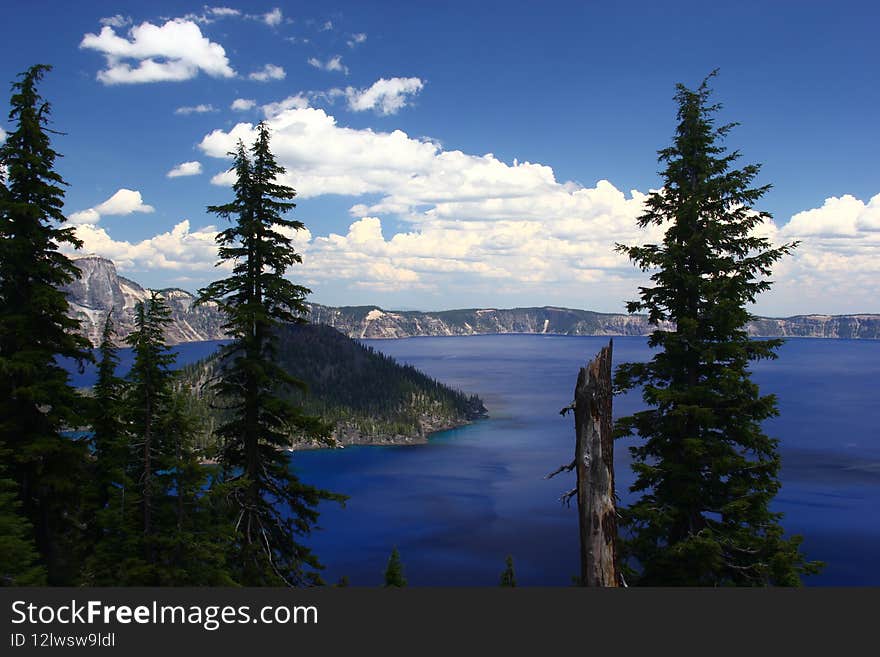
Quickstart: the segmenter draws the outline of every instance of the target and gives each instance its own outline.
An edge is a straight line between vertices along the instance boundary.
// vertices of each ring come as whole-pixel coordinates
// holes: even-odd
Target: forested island
[[[286,324],[278,328],[278,364],[288,373],[306,384],[307,389],[289,388],[287,398],[309,414],[319,416],[332,425],[331,436],[335,445],[405,445],[425,443],[431,433],[461,426],[487,416],[488,412],[480,398],[454,390],[411,366],[399,364],[392,358],[347,337],[329,326],[305,324]],[[224,420],[224,412],[207,384],[218,375],[219,357],[213,356],[183,368],[180,383],[190,390],[199,415],[205,418],[206,432]],[[322,443],[299,436],[291,436],[290,449],[322,447]]]

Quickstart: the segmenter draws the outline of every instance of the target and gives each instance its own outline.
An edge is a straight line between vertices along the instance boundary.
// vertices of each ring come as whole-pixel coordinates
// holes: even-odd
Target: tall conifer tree
[[[774,246],[755,231],[770,215],[752,208],[770,186],[752,186],[760,165],[732,168],[740,152],[728,153],[721,143],[736,124],[716,125],[713,115],[721,106],[710,103],[709,77],[695,91],[677,85],[678,125],[672,146],[659,151],[664,189],[649,195],[646,213],[639,218],[639,226],[667,226],[662,244],[617,247],[644,271],[652,271],[650,286],[640,288],[640,300],[628,303],[628,312],[647,311],[651,322],[673,321],[676,330],[654,330],[648,344],[658,349],[650,362],[621,364],[616,373],[616,386],[624,390],[640,386],[648,409],[617,420],[617,436],[638,435],[642,441],[631,449],[637,480],[631,489],[641,497],[622,513],[623,547],[631,568],[630,579],[644,585],[798,585],[801,575],[816,570],[799,552],[799,538],[784,538],[780,515],[768,507],[780,486],[778,442],[763,433],[761,422],[778,414],[774,395],[762,395],[750,375],[749,362],[774,358],[782,340],[750,340],[744,327],[751,317],[746,307],[770,286],[771,266],[797,245]]]
[[[110,311],[108,313],[102,333],[97,371],[97,379],[93,389],[91,421],[96,473],[96,503],[100,510],[107,505],[113,487],[122,485],[128,460],[126,433],[126,428],[122,419],[123,411],[124,381],[116,373],[119,362],[118,351],[114,342],[115,330]]]
[[[163,450],[158,461],[162,469],[158,477],[163,495],[158,504],[155,531],[160,558],[159,585],[215,586],[235,584],[226,565],[226,549],[231,539],[231,528],[226,515],[220,510],[218,496],[207,490],[208,470],[198,461],[200,453],[195,446],[198,424],[205,419],[193,414],[193,404],[187,399],[188,391],[177,385],[173,385],[170,398],[161,418],[162,445]]]
[[[175,383],[176,374],[170,369],[176,359],[165,344],[164,329],[169,322],[169,309],[159,294],[153,291],[150,298],[135,305],[135,328],[127,339],[134,353],[134,363],[125,383],[114,377],[116,358],[109,318],[105,326],[95,399],[107,407],[93,419],[99,484],[105,495],[97,514],[97,543],[84,571],[83,582],[95,585],[234,585],[226,570],[224,549],[229,540],[228,523],[206,490],[207,471],[199,464],[195,441],[197,417],[192,415],[193,405]],[[113,411],[120,412],[119,388],[124,386],[122,423]]]
[[[137,548],[133,545],[134,536],[125,513],[125,495],[134,489],[128,479],[129,452],[128,447],[128,429],[123,420],[125,382],[115,374],[119,363],[118,351],[114,341],[115,333],[113,321],[109,312],[104,324],[98,352],[97,377],[90,403],[91,438],[94,457],[91,467],[93,475],[89,480],[92,486],[89,502],[92,511],[89,521],[89,551],[78,579],[82,585],[116,585],[126,582],[119,572],[124,572],[126,561]]]
[[[9,452],[0,446],[0,586],[37,586],[46,584],[46,572],[39,562],[39,556],[34,545],[33,530],[28,519],[20,513],[21,504],[18,498],[18,487],[12,479],[7,478],[5,464],[9,458]]]
[[[6,179],[0,191],[0,439],[11,455],[7,474],[16,482],[21,508],[35,532],[36,545],[48,568],[50,583],[68,582],[77,567],[73,560],[80,526],[76,521],[86,452],[84,444],[61,435],[62,431],[80,425],[81,400],[68,382],[68,373],[55,361],[58,356],[82,361],[90,358],[88,341],[77,333],[79,322],[68,317],[68,301],[60,288],[78,275],[75,265],[58,249],[82,246],[71,227],[64,227],[65,218],[62,212],[65,182],[53,168],[58,154],[52,149],[48,127],[50,106],[37,92],[37,84],[51,67],[37,64],[26,71],[12,86],[10,125],[15,126],[0,149],[0,169],[6,169]]]
[[[234,340],[221,353],[221,370],[215,390],[228,406],[230,419],[216,431],[222,442],[220,461],[224,475],[224,487],[234,513],[235,539],[229,566],[236,568],[235,579],[245,585],[305,585],[319,582],[319,561],[301,541],[318,519],[317,504],[322,500],[343,498],[302,483],[290,467],[286,449],[297,434],[326,438],[329,428],[317,418],[310,417],[280,394],[283,387],[305,387],[276,364],[276,327],[283,322],[300,322],[307,311],[304,300],[309,290],[284,278],[288,269],[302,260],[285,232],[303,229],[303,223],[283,216],[294,207],[295,190],[277,181],[284,172],[269,149],[269,128],[261,122],[250,155],[241,141],[234,155],[234,199],[225,205],[208,207],[209,211],[234,223],[217,236],[220,261],[232,263],[232,274],[200,291],[200,303],[216,302],[227,318],[225,327]]]
[[[134,354],[134,362],[128,376],[129,386],[126,402],[131,434],[130,448],[133,452],[131,461],[133,468],[129,478],[135,482],[140,500],[140,522],[143,539],[142,554],[146,563],[153,567],[158,561],[157,530],[154,515],[155,506],[165,493],[158,474],[163,465],[161,457],[164,451],[166,437],[162,431],[162,420],[171,396],[171,367],[176,357],[167,351],[164,335],[165,326],[170,323],[170,310],[157,292],[152,292],[149,300],[138,302],[135,307],[135,328],[126,339]]]

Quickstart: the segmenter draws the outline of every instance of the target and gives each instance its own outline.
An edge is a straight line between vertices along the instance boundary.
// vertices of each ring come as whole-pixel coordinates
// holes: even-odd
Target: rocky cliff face
[[[334,307],[311,304],[311,322],[332,326],[350,337],[365,339],[517,333],[569,335],[632,336],[646,335],[654,329],[643,315],[610,314],[554,307],[501,309],[468,309],[433,312],[403,311],[387,311],[374,306]],[[74,260],[83,275],[66,288],[73,314],[82,321],[83,331],[94,344],[98,344],[107,312],[112,310],[120,341],[133,329],[133,304],[148,297],[150,292],[134,282],[118,276],[113,262],[94,255]],[[773,336],[860,339],[880,339],[880,315],[863,314],[842,316],[808,315],[777,319],[759,318],[748,325],[749,334],[760,338]],[[161,290],[172,310],[173,321],[166,334],[169,343],[224,339],[222,314],[212,305],[193,307],[194,295],[179,289]]]
[[[759,318],[749,324],[749,335],[765,337],[771,336],[852,339],[880,339],[880,314],[860,314],[858,315],[807,315],[784,318]]]
[[[515,333],[573,335],[646,335],[651,329],[645,317],[636,315],[608,314],[554,307],[503,309],[475,309],[444,311],[429,313],[410,311],[387,311],[374,307],[351,307],[335,308],[313,305],[311,321],[331,325],[351,337],[362,338],[396,338],[416,336],[455,336]]]
[[[353,338],[397,338],[417,336],[445,336],[512,333],[569,335],[626,336],[648,335],[654,329],[643,315],[609,314],[589,311],[551,307],[508,309],[477,309],[445,311],[430,313],[407,311],[387,311],[374,307],[351,307],[335,308],[313,305],[311,321],[332,325]],[[880,315],[865,314],[840,316],[812,315],[783,318],[758,318],[747,326],[748,334],[757,337],[799,337],[861,339],[880,339]],[[670,331],[673,325],[666,323],[661,327]]]
[[[137,302],[149,298],[151,292],[135,282],[118,275],[114,263],[108,260],[94,255],[73,260],[80,271],[80,278],[64,288],[69,300],[72,315],[81,321],[82,331],[95,346],[99,344],[107,314],[111,312],[117,334],[117,341],[121,344],[124,339],[134,328],[134,307]],[[225,337],[221,328],[222,316],[214,306],[192,307],[196,297],[186,291],[175,289],[160,290],[171,310],[172,322],[166,330],[166,338],[169,344],[184,342],[220,339]]]

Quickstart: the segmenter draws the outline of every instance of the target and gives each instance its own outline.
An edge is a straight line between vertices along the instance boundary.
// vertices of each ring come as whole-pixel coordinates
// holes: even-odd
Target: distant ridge
[[[476,308],[431,312],[386,310],[373,305],[337,307],[308,304],[311,310],[310,321],[331,326],[352,338],[365,339],[399,338],[423,336],[459,336],[508,333],[565,335],[636,336],[649,334],[653,329],[645,316],[598,312],[552,306],[504,309]],[[83,333],[97,345],[108,312],[112,310],[120,340],[132,330],[132,313],[135,303],[148,297],[150,292],[137,283],[118,275],[113,261],[97,256],[85,256],[74,261],[80,271],[80,278],[66,287],[72,315],[81,320]],[[798,337],[860,339],[880,339],[880,314],[825,315],[811,314],[782,318],[758,318],[748,325],[749,334],[758,337]],[[194,307],[195,295],[178,288],[160,289],[172,310],[172,323],[166,332],[170,344],[224,338],[222,314],[212,305]]]

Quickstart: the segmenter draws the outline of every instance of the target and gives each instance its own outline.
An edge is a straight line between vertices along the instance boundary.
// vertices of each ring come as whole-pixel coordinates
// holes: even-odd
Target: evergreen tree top
[[[648,195],[645,213],[637,219],[639,226],[668,225],[662,243],[639,246],[615,246],[644,271],[653,271],[651,279],[655,286],[640,288],[641,299],[627,303],[628,313],[647,311],[653,324],[664,320],[681,321],[696,317],[707,305],[721,304],[730,309],[754,302],[759,294],[769,289],[770,283],[762,278],[770,275],[772,265],[797,246],[797,241],[774,247],[768,238],[756,233],[761,224],[772,219],[771,213],[753,208],[755,204],[771,187],[770,183],[754,187],[753,182],[760,170],[759,163],[733,168],[741,155],[739,151],[728,152],[723,142],[736,123],[727,123],[716,127],[714,115],[721,109],[720,103],[711,104],[709,81],[718,73],[714,70],[694,91],[679,83],[675,96],[678,122],[672,146],[658,151],[658,160],[667,165],[662,172],[663,188]],[[743,309],[725,335],[741,326],[752,316]]]
[[[647,409],[616,420],[615,434],[620,437],[636,434],[642,439],[630,449],[637,480],[630,489],[642,496],[622,512],[622,549],[629,580],[644,584],[689,585],[742,585],[799,584],[801,574],[815,572],[816,564],[806,562],[798,547],[800,538],[785,539],[778,514],[768,508],[779,487],[777,441],[762,433],[761,422],[778,414],[774,395],[762,396],[750,377],[749,361],[775,357],[781,340],[751,341],[744,328],[751,316],[746,307],[770,286],[771,266],[795,247],[794,243],[775,246],[755,231],[770,215],[753,207],[770,186],[753,186],[760,165],[733,166],[740,152],[728,152],[722,143],[735,124],[715,125],[714,116],[721,106],[710,102],[712,72],[695,91],[678,84],[676,95],[678,122],[671,147],[659,151],[664,188],[649,195],[639,226],[664,225],[663,242],[638,246],[616,246],[644,271],[652,271],[650,285],[639,288],[640,298],[627,304],[630,312],[647,311],[653,324],[667,319],[675,324],[674,330],[654,330],[648,344],[659,348],[648,363],[621,363],[615,375],[615,387],[624,391],[640,386]]]
[[[220,371],[211,389],[227,402],[228,419],[215,432],[223,443],[218,458],[237,516],[236,526],[240,549],[234,560],[241,570],[235,579],[245,584],[309,584],[319,582],[320,562],[298,539],[308,534],[318,518],[317,505],[322,498],[342,501],[343,497],[303,484],[289,466],[285,451],[293,436],[308,435],[324,440],[330,431],[326,423],[310,415],[284,395],[285,389],[305,387],[277,364],[277,328],[284,323],[300,322],[308,311],[303,299],[311,291],[284,278],[288,267],[302,260],[284,229],[301,229],[303,223],[283,217],[293,206],[295,191],[278,180],[284,173],[269,149],[270,133],[265,123],[259,124],[255,142],[249,150],[240,141],[233,155],[232,171],[236,174],[233,200],[207,210],[233,222],[216,237],[219,260],[233,264],[231,275],[200,290],[198,303],[215,302],[226,317],[225,329],[234,340],[222,350]]]
[[[61,211],[64,193],[59,185],[67,185],[53,167],[56,159],[61,156],[51,147],[49,134],[53,132],[44,127],[49,123],[50,105],[37,91],[37,84],[53,67],[39,63],[19,75],[20,80],[12,84],[13,93],[10,100],[9,123],[18,127],[7,135],[6,143],[0,147],[0,159],[7,169],[7,185],[13,197],[21,198],[22,202],[38,202],[41,210],[57,221],[65,221]],[[26,209],[20,205],[19,210]]]
[[[384,587],[404,587],[408,584],[404,574],[402,561],[397,547],[394,547],[388,560],[384,578]]]
[[[19,488],[21,510],[33,529],[36,547],[45,561],[50,584],[69,580],[73,544],[82,531],[78,521],[78,481],[86,468],[85,443],[61,434],[71,427],[82,426],[84,403],[70,383],[68,374],[58,363],[59,356],[82,362],[92,360],[88,340],[78,333],[79,321],[69,316],[69,304],[61,287],[75,279],[79,270],[59,248],[65,244],[78,249],[81,245],[71,227],[63,227],[64,179],[53,169],[58,154],[52,147],[48,125],[50,106],[37,91],[38,82],[51,67],[39,64],[25,71],[13,85],[9,116],[10,130],[0,150],[0,170],[5,170],[5,180],[0,183],[0,372],[0,441],[10,450],[9,475]]]
[[[5,180],[0,181],[0,234],[9,241],[3,246],[2,267],[11,271],[3,275],[10,282],[27,276],[44,284],[59,287],[74,280],[78,273],[74,264],[56,249],[65,243],[76,249],[82,246],[72,227],[61,227],[66,220],[62,212],[66,182],[54,169],[54,163],[60,155],[51,147],[50,130],[45,127],[49,123],[50,106],[37,91],[37,84],[52,67],[39,63],[18,76],[20,80],[12,84],[13,93],[10,102],[9,123],[15,127],[8,133],[6,141],[0,148],[0,171],[5,171]],[[74,357],[82,357],[82,353],[69,353]],[[79,349],[87,343],[82,340]]]

